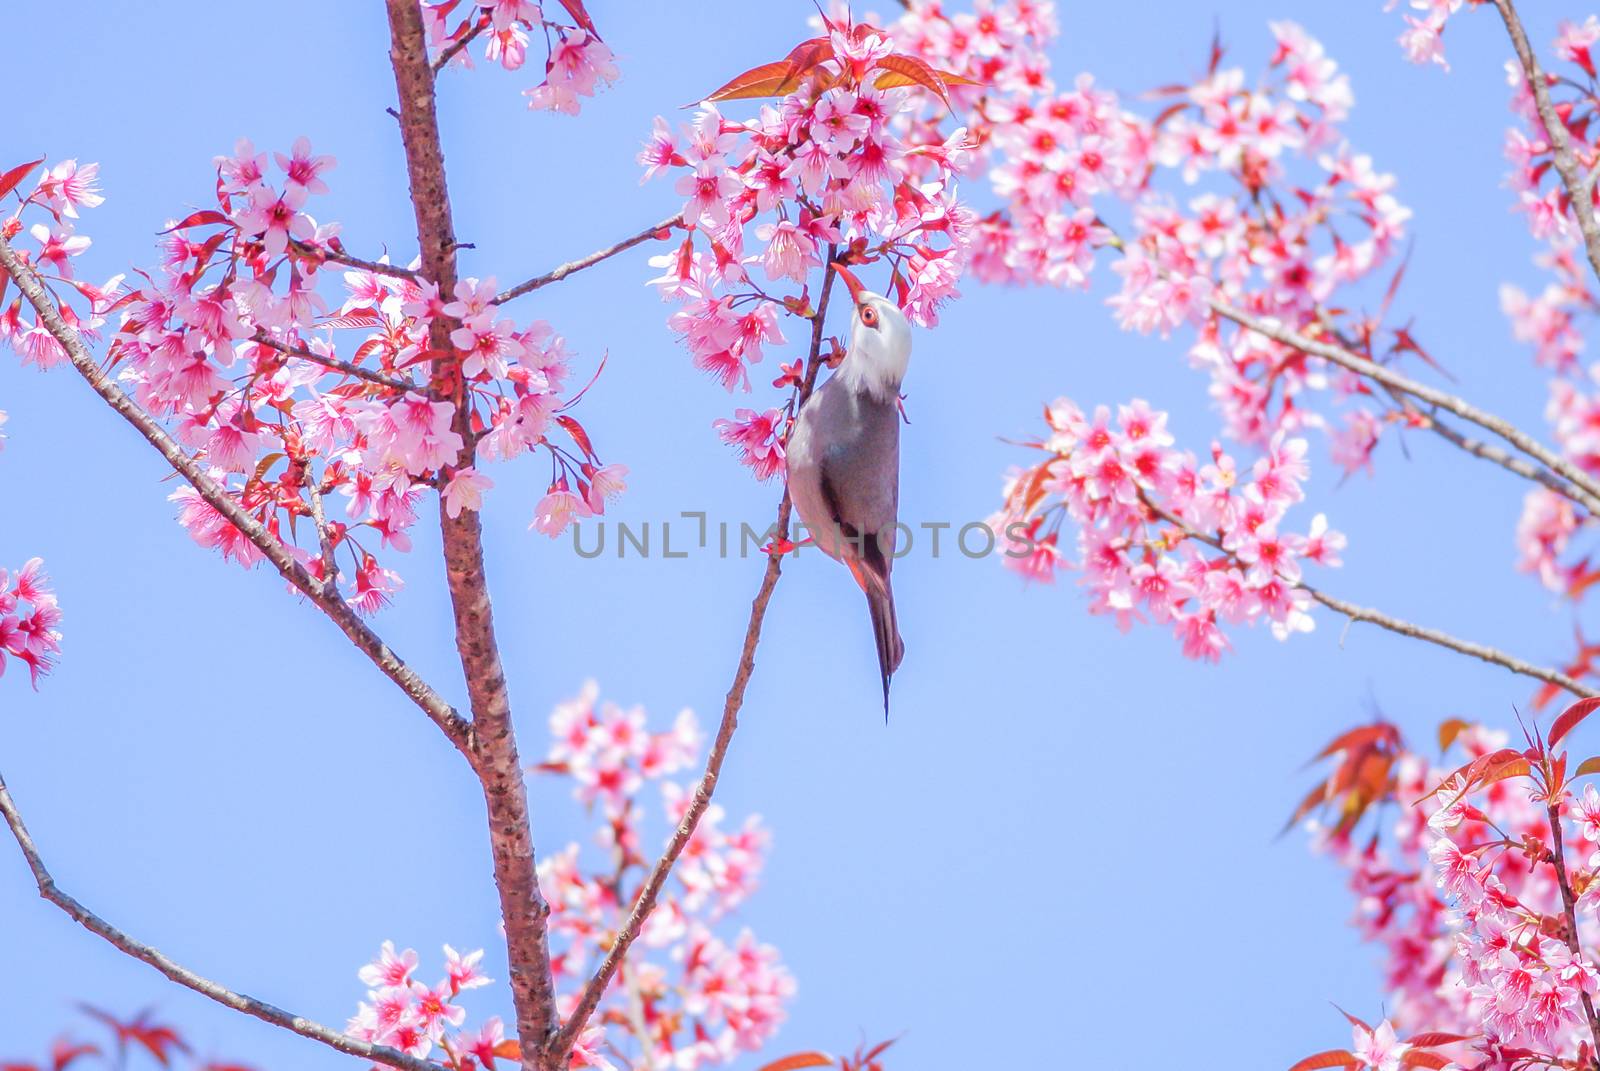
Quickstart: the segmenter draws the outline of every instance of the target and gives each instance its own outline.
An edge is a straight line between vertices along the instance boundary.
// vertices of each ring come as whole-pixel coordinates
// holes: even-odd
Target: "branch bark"
[[[0,813],[18,843],[42,898],[63,910],[68,916],[121,951],[155,968],[170,980],[227,1007],[348,1054],[404,1071],[442,1071],[442,1066],[386,1046],[373,1045],[250,996],[237,993],[178,964],[152,946],[140,942],[104,920],[56,886],[39,853],[4,782],[0,776]]]
[[[682,225],[682,213],[676,213],[670,217],[612,245],[573,261],[565,263],[542,275],[534,277],[503,292],[495,297],[493,303],[502,304],[525,294],[562,280],[570,275],[601,262],[657,236],[662,236],[673,227]]]
[[[1455,415],[1494,434],[1575,486],[1584,496],[1582,503],[1592,512],[1600,511],[1600,481],[1508,421],[1479,408],[1459,397],[1419,382],[1343,347],[1318,340],[1256,316],[1213,296],[1209,302],[1211,309],[1219,315],[1250,330],[1310,355],[1321,357],[1365,377]]]
[[[1553,841],[1551,851],[1553,865],[1556,871],[1566,927],[1566,944],[1575,958],[1583,959],[1575,908],[1576,900],[1565,862],[1565,845],[1560,817],[1560,801],[1556,800],[1549,803],[1547,810],[1548,821]],[[1596,1052],[1600,1052],[1600,1020],[1592,999],[1588,993],[1580,990],[1581,1001]]]
[[[483,557],[480,519],[477,511],[465,510],[451,519],[440,500],[440,516],[447,582],[452,601],[457,644],[473,716],[468,755],[481,782],[486,804],[494,871],[506,934],[511,985],[524,1071],[552,1066],[544,1059],[548,1039],[558,1020],[546,925],[550,909],[539,888],[524,778],[513,729],[509,694],[497,643]],[[429,62],[418,0],[386,0],[401,130],[424,277],[436,282],[441,295],[452,295],[456,281],[455,239],[436,110],[434,72]],[[433,392],[455,402],[455,428],[464,443],[456,467],[473,465],[476,444],[459,360],[446,356],[434,362]],[[455,324],[443,316],[431,322],[431,348],[446,355],[456,353],[449,337]]]
[[[752,605],[741,652],[725,702],[722,718],[707,758],[706,767],[683,817],[638,893],[630,914],[598,969],[586,985],[576,1007],[551,1044],[551,1055],[556,1066],[564,1066],[572,1047],[602,999],[608,987],[654,907],[672,869],[709,807],[737,725],[761,636],[765,615],[781,574],[782,554],[771,554]],[[834,278],[831,251],[813,323],[807,370],[798,401],[802,406],[812,391],[822,363],[820,357],[825,315]],[[779,505],[775,525],[780,537],[788,534],[793,505],[786,489]]]
[[[259,330],[252,338],[253,342],[278,351],[387,388],[402,391],[413,391],[418,389],[414,382],[376,370],[366,368],[336,357],[318,354],[306,348],[294,346],[279,341]]]
[[[1315,601],[1344,616],[1352,623],[1368,622],[1400,635],[1419,640],[1508,669],[1514,673],[1557,686],[1581,698],[1600,694],[1567,674],[1531,663],[1493,647],[1459,638],[1439,630],[1413,623],[1378,610],[1362,606],[1328,594],[1308,583],[1279,578],[1303,591]],[[1197,530],[1141,493],[1141,501],[1152,514],[1177,528],[1186,536],[1202,542],[1235,561],[1234,556],[1215,535]]]
[[[1547,80],[1511,0],[1494,0],[1495,6],[1502,18],[1533,96],[1537,113],[1549,139],[1553,153],[1553,163],[1571,202],[1592,270],[1600,279],[1600,223],[1596,219],[1593,198],[1593,188],[1573,152],[1571,137],[1550,96]]]
[[[292,585],[323,611],[347,637],[431,719],[459,749],[467,747],[468,725],[462,717],[397,655],[347,604],[334,585],[314,578],[283,544],[204,471],[150,414],[135,403],[100,367],[76,331],[66,323],[39,278],[6,241],[0,237],[0,265],[34,309],[41,324],[63,348],[76,371],[105,402],[137,430],[199,494],[203,500],[243,533]]]

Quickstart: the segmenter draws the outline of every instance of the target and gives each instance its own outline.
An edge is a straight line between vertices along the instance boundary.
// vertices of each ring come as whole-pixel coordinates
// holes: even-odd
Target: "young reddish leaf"
[[[14,189],[36,168],[43,163],[45,158],[40,158],[31,162],[16,166],[0,175],[0,197],[3,197]]]
[[[73,1043],[63,1038],[54,1043],[52,1051],[52,1071],[63,1071],[82,1056],[102,1054],[99,1046],[89,1043]]]
[[[1453,1066],[1454,1062],[1438,1054],[1418,1049],[1412,1049],[1402,1054],[1399,1060],[1401,1067],[1421,1067],[1441,1071],[1446,1068]]]
[[[358,309],[344,315],[330,317],[320,322],[318,327],[339,329],[344,328],[371,328],[383,325],[383,320],[378,314],[370,309]]]
[[[817,1051],[810,1051],[792,1054],[764,1065],[758,1071],[796,1071],[806,1068],[833,1066],[835,1062],[831,1056]]]
[[[1584,760],[1574,771],[1573,777],[1578,777],[1596,773],[1600,773],[1600,756],[1594,756]]]
[[[972,86],[983,87],[989,84],[954,72],[936,68],[935,71],[947,86]],[[1189,87],[1183,87],[1184,92]]]
[[[1447,751],[1452,743],[1459,737],[1460,733],[1471,727],[1471,723],[1461,718],[1452,718],[1441,722],[1438,728],[1438,740],[1441,754]]]
[[[205,209],[194,212],[183,220],[158,233],[164,234],[197,226],[225,223],[229,222],[229,217],[220,211],[213,209]]]
[[[1596,709],[1600,707],[1600,697],[1591,696],[1577,701],[1567,707],[1551,726],[1547,741],[1549,746],[1553,747],[1566,735]]]
[[[1381,722],[1376,724],[1357,727],[1338,736],[1321,750],[1311,762],[1328,757],[1338,752],[1350,750],[1354,748],[1383,741],[1398,742],[1398,733],[1394,726]]]
[[[1472,1040],[1478,1035],[1463,1035],[1437,1031],[1418,1033],[1411,1038],[1405,1039],[1406,1043],[1414,1048],[1430,1048]]]
[[[884,89],[916,85],[920,85],[933,91],[948,108],[948,88],[938,72],[919,58],[896,53],[879,60],[878,69],[884,72],[873,82],[876,88]]]
[[[1372,1033],[1372,1028],[1363,1020],[1346,1011],[1341,1007],[1336,1004],[1334,1006],[1352,1025],[1360,1028],[1367,1033]]]
[[[1288,1071],[1314,1071],[1318,1069],[1334,1067],[1356,1067],[1361,1065],[1361,1061],[1352,1053],[1346,1050],[1329,1050],[1305,1058],[1293,1065]]]
[[[555,418],[558,424],[565,429],[586,456],[592,460],[598,460],[593,449],[591,442],[585,431],[579,422],[570,416],[560,415]]]
[[[502,1041],[495,1045],[493,1052],[496,1057],[521,1062],[521,1057],[520,1043],[514,1039]]]
[[[578,26],[586,30],[596,38],[600,37],[596,26],[584,6],[583,0],[558,0]]]
[[[1531,767],[1528,759],[1520,757],[1487,769],[1476,787],[1485,787],[1509,778],[1519,776],[1526,776],[1530,771]]]
[[[790,82],[793,67],[788,60],[780,60],[755,67],[739,75],[703,99],[707,102],[777,96],[782,96]]]

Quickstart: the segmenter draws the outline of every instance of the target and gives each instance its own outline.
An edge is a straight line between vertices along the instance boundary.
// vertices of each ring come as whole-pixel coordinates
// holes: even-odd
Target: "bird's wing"
[[[838,436],[822,451],[818,471],[821,497],[830,521],[837,525],[844,541],[842,559],[855,558],[885,584],[892,568],[898,510],[898,468],[899,416],[897,407],[851,395],[851,410],[845,421],[852,433]]]

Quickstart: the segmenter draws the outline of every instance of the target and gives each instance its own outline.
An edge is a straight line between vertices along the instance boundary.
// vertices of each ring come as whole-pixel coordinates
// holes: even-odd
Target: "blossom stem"
[[[362,620],[341,596],[335,584],[314,578],[275,535],[239,504],[235,497],[208,476],[202,465],[187,454],[158,421],[132,400],[101,368],[75,329],[68,325],[33,271],[4,239],[0,237],[0,268],[9,276],[34,309],[40,323],[63,348],[76,371],[105,402],[137,430],[196,491],[203,500],[239,530],[288,581],[324,612],[344,634],[432,720],[458,748],[465,748],[469,729],[465,720],[411,668]]]
[[[456,642],[472,712],[467,753],[484,793],[494,873],[506,936],[510,979],[523,1071],[537,1071],[554,1066],[546,1057],[547,1042],[558,1020],[548,940],[549,905],[540,891],[525,783],[515,737],[508,688],[496,638],[484,560],[479,512],[468,509],[451,518],[441,495],[439,512],[447,583],[453,608]],[[434,73],[429,63],[419,0],[386,0],[401,130],[423,274],[448,296],[456,285],[455,238],[436,108]],[[457,322],[439,315],[430,324],[430,348],[444,356],[434,361],[433,392],[454,402],[454,429],[464,443],[454,466],[458,472],[474,465],[476,439],[459,355],[449,337]]]
[[[1565,863],[1565,849],[1560,814],[1560,803],[1558,799],[1552,799],[1547,808],[1549,825],[1553,841],[1551,856],[1556,873],[1563,906],[1566,934],[1566,944],[1575,958],[1583,959],[1576,916],[1575,898]],[[1596,1053],[1600,1053],[1600,1017],[1588,992],[1579,990]]]
[[[1346,617],[1353,623],[1368,622],[1400,635],[1415,639],[1505,668],[1514,673],[1558,686],[1581,698],[1600,694],[1565,673],[1531,663],[1500,650],[1474,641],[1464,640],[1442,631],[1410,622],[1369,607],[1364,607],[1327,593],[1307,583],[1279,577],[1322,605]],[[1180,518],[1153,501],[1141,491],[1140,500],[1153,515],[1177,527],[1186,536],[1205,543],[1237,563],[1237,559],[1218,537],[1195,529]]]
[[[235,992],[177,963],[152,946],[140,942],[103,919],[56,886],[37,849],[4,782],[0,776],[0,813],[18,844],[43,899],[55,905],[80,925],[125,953],[155,968],[170,980],[227,1007],[348,1054],[404,1071],[441,1071],[441,1066],[390,1047],[371,1044],[247,995]]]
[[[709,806],[737,725],[754,664],[766,612],[781,574],[782,554],[771,554],[752,605],[741,652],[730,689],[726,695],[723,714],[702,775],[684,815],[637,894],[631,912],[599,968],[587,984],[575,1008],[552,1043],[550,1053],[556,1066],[563,1066],[570,1051],[655,906],[665,882]],[[813,320],[807,370],[800,394],[801,405],[813,390],[820,368],[825,315],[834,279],[832,248]],[[786,489],[778,507],[775,527],[781,538],[788,533],[793,504]]]
[[[558,282],[577,272],[601,262],[653,238],[662,237],[674,227],[682,226],[682,214],[677,213],[628,237],[576,260],[565,263],[542,275],[531,278],[497,295],[493,300],[493,304],[502,304],[552,283]]]
[[[1600,483],[1593,477],[1507,420],[1481,409],[1461,398],[1419,382],[1340,346],[1317,340],[1268,320],[1257,317],[1216,297],[1211,297],[1208,305],[1219,315],[1263,336],[1312,356],[1321,357],[1369,379],[1451,413],[1500,437],[1521,452],[1567,480],[1584,493],[1583,503],[1591,512],[1600,513]]]
[[[1593,199],[1593,185],[1583,171],[1574,152],[1567,126],[1558,113],[1550,95],[1547,81],[1511,0],[1493,0],[1507,30],[1533,97],[1536,110],[1553,150],[1553,164],[1567,192],[1585,247],[1592,270],[1600,278],[1600,222],[1596,218]]]
[[[435,76],[444,69],[456,55],[464,49],[486,29],[492,24],[489,15],[481,15],[479,20],[470,31],[444,49],[433,62],[430,69]]]

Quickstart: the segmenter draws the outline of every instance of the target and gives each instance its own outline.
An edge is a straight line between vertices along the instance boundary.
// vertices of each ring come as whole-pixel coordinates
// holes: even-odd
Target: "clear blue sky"
[[[1346,1039],[1332,1002],[1376,1016],[1381,997],[1371,951],[1357,945],[1336,870],[1275,830],[1305,787],[1302,760],[1376,703],[1420,741],[1449,715],[1505,721],[1532,689],[1496,670],[1319,616],[1319,631],[1286,644],[1249,632],[1219,668],[1184,662],[1168,633],[1089,619],[1072,584],[1027,588],[993,563],[913,555],[896,568],[906,658],[886,729],[861,599],[841,571],[813,554],[784,574],[720,798],[734,816],[759,810],[777,835],[765,882],[744,918],[783,952],[801,987],[778,1047],[840,1049],[903,1032],[895,1066],[931,1071],[970,1067],[1006,1052],[1117,1068],[1167,1065],[1175,1041],[1201,1065],[1272,1068]],[[354,972],[385,937],[424,951],[490,945],[491,974],[504,979],[478,787],[431,725],[270,572],[246,573],[194,547],[173,520],[160,461],[68,371],[42,375],[0,358],[0,406],[12,415],[0,468],[0,565],[46,556],[66,613],[63,665],[38,695],[10,674],[0,684],[0,765],[63,887],[198,971],[326,1022],[342,1023],[362,993]],[[340,160],[320,214],[339,217],[354,250],[414,253],[380,3],[298,1],[247,7],[165,1],[63,15],[45,4],[7,13],[10,84],[0,164],[46,155],[100,161],[108,204],[87,216],[90,277],[149,262],[161,221],[207,199],[212,158],[242,136],[283,149],[300,133]],[[1358,104],[1347,129],[1414,208],[1415,256],[1398,306],[1472,397],[1539,428],[1545,389],[1497,309],[1502,279],[1541,285],[1501,184],[1507,44],[1488,12],[1451,21],[1452,75],[1407,66],[1394,43],[1400,20],[1371,2],[1145,0],[1114,5],[1064,1],[1056,65],[1128,93],[1198,73],[1216,16],[1235,59],[1254,71],[1270,56],[1269,17],[1301,20],[1352,76]],[[666,184],[639,187],[633,157],[652,117],[787,49],[804,30],[809,2],[592,3],[625,73],[578,121],[522,111],[523,75],[450,74],[440,94],[450,181],[468,273],[522,277],[629,233],[673,207]],[[539,753],[548,709],[593,674],[606,695],[666,719],[687,704],[710,720],[727,689],[759,562],[580,559],[526,529],[546,467],[501,467],[487,515],[489,567],[525,753]],[[916,342],[903,461],[903,509],[916,517],[983,518],[1016,451],[998,439],[1033,432],[1042,401],[1067,393],[1086,405],[1141,396],[1172,410],[1179,439],[1202,449],[1217,425],[1178,345],[1119,333],[1096,295],[974,289]],[[1320,463],[1315,498],[1352,542],[1330,590],[1545,661],[1566,652],[1571,615],[1510,566],[1522,485],[1414,436],[1408,459],[1386,445],[1377,476],[1339,486]],[[517,314],[551,319],[589,366],[609,350],[609,370],[583,406],[604,455],[633,469],[620,517],[644,520],[695,508],[734,518],[768,518],[777,488],[753,485],[708,428],[737,402],[693,369],[666,329],[640,252],[541,292]],[[107,947],[36,898],[18,854],[0,843],[0,1058],[39,1056],[80,998],[126,1012],[154,1002],[211,1052],[270,1067],[348,1068],[346,1058],[211,1005]],[[423,533],[382,631],[424,674],[461,700],[436,546]],[[535,783],[538,844],[550,851],[589,831],[563,792]],[[1543,15],[1530,28],[1542,47],[1555,30]]]

